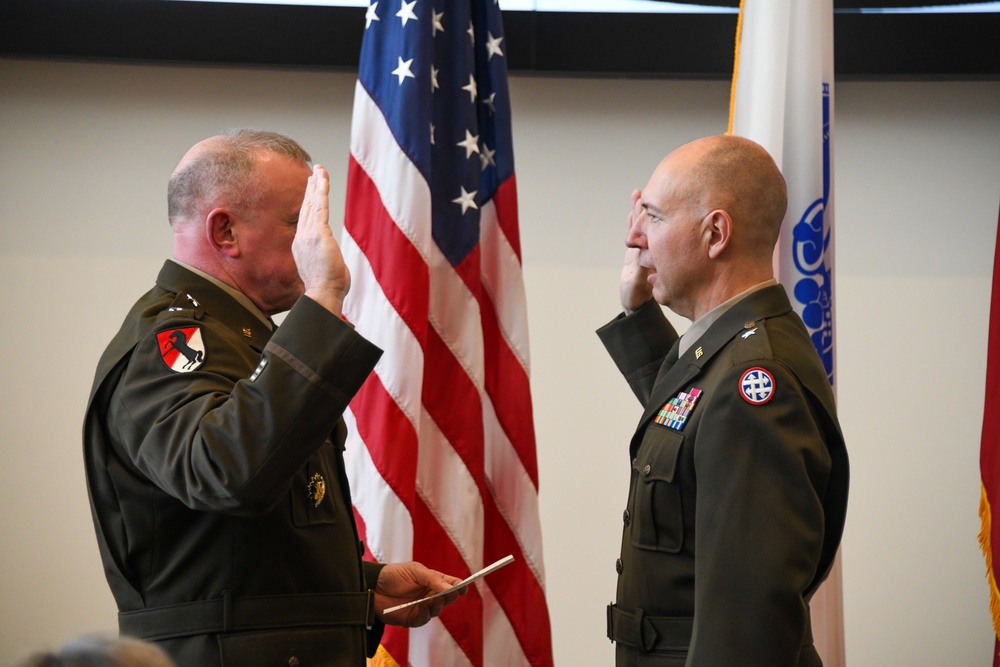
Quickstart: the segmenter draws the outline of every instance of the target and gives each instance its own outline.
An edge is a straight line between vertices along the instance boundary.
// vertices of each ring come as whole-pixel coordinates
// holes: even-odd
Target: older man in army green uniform
[[[814,667],[822,664],[811,637],[809,600],[830,569],[844,528],[849,465],[829,382],[806,329],[773,276],[772,256],[787,203],[784,179],[765,149],[746,139],[720,135],[682,145],[662,161],[643,190],[634,192],[620,292],[624,312],[597,332],[645,410],[630,443],[631,483],[625,511],[616,603],[608,607],[608,635],[616,644],[617,667]],[[693,322],[680,339],[661,310],[661,304]]]
[[[278,134],[244,130],[205,139],[185,154],[171,177],[168,193],[169,216],[174,236],[174,258],[165,262],[154,287],[136,303],[99,363],[84,429],[84,454],[94,520],[106,575],[118,605],[120,632],[157,642],[183,667],[361,666],[378,645],[383,622],[420,626],[457,597],[454,592],[383,619],[384,608],[445,590],[459,581],[415,563],[382,566],[363,562],[343,462],[345,427],[341,415],[382,354],[339,317],[351,278],[328,223],[329,176],[294,141]],[[275,328],[270,316],[289,310],[281,328]]]

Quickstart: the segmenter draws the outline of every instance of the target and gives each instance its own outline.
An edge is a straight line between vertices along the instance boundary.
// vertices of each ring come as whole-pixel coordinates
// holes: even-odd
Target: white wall
[[[988,306],[1000,189],[1000,82],[956,83],[841,82],[836,90],[836,221],[839,399],[853,464],[852,496],[843,550],[847,659],[851,667],[989,665],[992,642],[983,562],[978,550],[978,443],[981,424]],[[95,362],[132,301],[150,285],[171,243],[165,216],[165,182],[178,157],[194,142],[228,126],[250,125],[286,131],[334,173],[334,211],[342,210],[354,76],[349,73],[84,64],[0,59],[0,311],[7,323],[0,332],[0,437],[6,464],[0,468],[0,664],[81,633],[115,629],[115,610],[101,571],[87,505],[80,453],[80,425]],[[627,481],[625,444],[641,409],[604,355],[592,331],[617,312],[617,280],[629,191],[643,184],[660,157],[681,142],[726,130],[728,82],[597,80],[514,77],[512,91],[524,265],[528,292],[543,528],[556,665],[610,665],[614,653],[604,634],[604,605],[613,598],[621,512]]]

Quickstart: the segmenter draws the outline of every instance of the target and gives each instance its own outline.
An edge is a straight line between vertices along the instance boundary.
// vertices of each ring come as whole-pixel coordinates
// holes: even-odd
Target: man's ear
[[[721,255],[731,242],[732,236],[732,228],[733,224],[730,215],[725,211],[721,209],[717,209],[710,212],[704,220],[708,245],[708,254],[709,258],[716,259]]]
[[[209,212],[205,219],[205,228],[207,239],[212,248],[225,255],[234,258],[239,256],[240,249],[234,214],[230,210],[223,208],[216,208]]]

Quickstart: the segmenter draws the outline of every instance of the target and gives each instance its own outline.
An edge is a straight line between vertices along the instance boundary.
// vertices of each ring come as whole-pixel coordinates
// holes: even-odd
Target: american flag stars
[[[472,135],[469,130],[465,130],[465,139],[457,143],[456,145],[465,148],[466,152],[466,158],[470,158],[473,153],[481,153],[477,144],[478,136]]]
[[[424,118],[428,129],[430,179],[452,179],[451,195],[445,199],[455,205],[464,221],[469,210],[478,208],[491,194],[492,189],[478,182],[481,174],[497,169],[498,148],[486,145],[492,131],[483,131],[482,124],[491,122],[497,111],[497,92],[490,82],[495,62],[504,59],[502,25],[476,25],[474,18],[455,5],[427,0],[377,0],[369,5],[366,12],[366,32],[374,30],[380,33],[381,60],[398,90],[399,99],[416,101],[431,107],[418,110],[413,101],[402,102],[403,113]],[[410,90],[410,80],[415,84],[426,76],[429,80],[430,99]],[[472,49],[454,40],[462,32],[469,36]],[[479,156],[478,169],[465,167],[462,162],[471,160],[474,155]],[[439,152],[449,145],[454,147],[455,154],[450,158]],[[472,108],[461,108],[460,101],[465,95]],[[456,50],[466,50],[468,57],[454,58]],[[386,16],[394,16],[398,21],[385,21]],[[482,193],[481,200],[471,199]]]
[[[385,562],[417,559],[434,568],[461,576],[510,554],[515,558],[502,577],[487,582],[463,603],[464,609],[413,631],[388,626],[381,640],[386,664],[490,666],[499,658],[507,666],[553,667],[537,510],[537,469],[528,376],[528,350],[506,62],[502,14],[494,0],[365,0],[368,8],[358,73],[342,248],[353,278],[345,312],[358,331],[387,352],[349,408],[357,428],[349,426],[350,480],[362,535],[373,556]]]
[[[405,78],[415,78],[415,76],[410,69],[410,67],[413,62],[413,58],[403,61],[402,57],[398,57],[398,65],[396,69],[392,71],[392,74],[398,77],[398,82],[401,86]]]
[[[494,55],[500,56],[504,55],[499,47],[504,37],[495,37],[490,33],[488,31],[488,38],[486,42],[486,46],[488,55],[488,60],[491,60]]]
[[[372,21],[380,21],[380,19],[376,13],[378,2],[374,2],[367,8],[366,15],[366,30],[371,26]]]
[[[408,20],[417,20],[417,18],[413,11],[414,6],[417,4],[417,0],[412,1],[414,2],[406,3],[405,1],[401,3],[401,9],[396,14],[396,16],[401,18],[402,24],[404,26],[406,25]]]
[[[467,192],[463,186],[460,186],[461,194],[458,198],[452,200],[452,202],[461,206],[463,215],[470,208],[478,210],[478,206],[475,202],[475,197],[478,191]]]
[[[480,154],[481,168],[484,172],[489,166],[495,166],[496,162],[494,158],[496,151],[491,149],[484,143]]]

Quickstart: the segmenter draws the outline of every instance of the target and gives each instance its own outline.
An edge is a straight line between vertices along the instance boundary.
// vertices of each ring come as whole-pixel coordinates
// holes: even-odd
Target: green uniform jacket
[[[843,531],[848,493],[848,460],[827,376],[805,328],[780,285],[753,292],[722,315],[677,361],[676,334],[655,301],[600,328],[599,336],[645,409],[630,445],[631,483],[625,514],[616,603],[608,608],[609,635],[617,641],[617,666],[758,667],[810,667],[822,664],[812,644],[808,601],[831,567]]]
[[[118,606],[121,632],[157,641],[183,667],[280,665],[358,667],[378,644],[382,626],[373,622],[373,596],[366,591],[377,579],[380,566],[362,562],[343,459],[345,428],[341,415],[382,354],[349,326],[308,298],[302,296],[273,335],[268,327],[224,290],[169,260],[159,274],[156,286],[136,303],[99,362],[84,426],[84,456],[93,516],[106,575]]]

